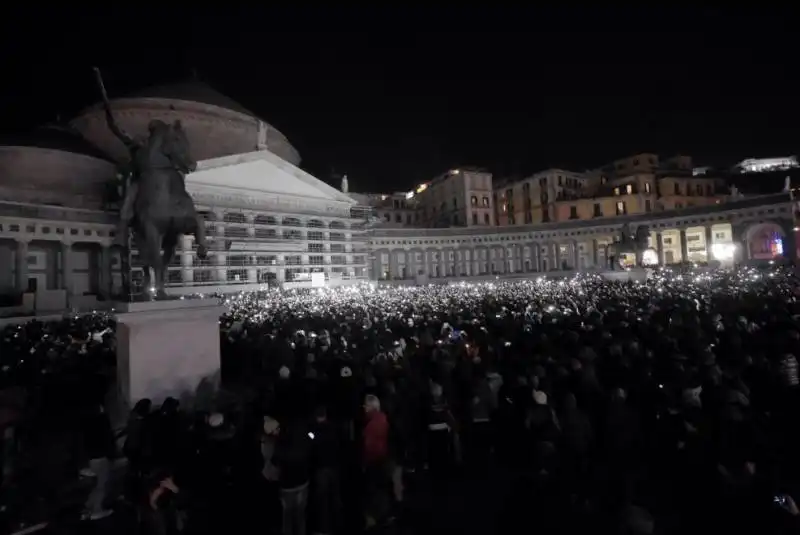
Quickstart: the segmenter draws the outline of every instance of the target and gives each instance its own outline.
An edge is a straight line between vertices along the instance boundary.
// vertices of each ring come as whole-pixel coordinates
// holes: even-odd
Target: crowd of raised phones
[[[121,419],[109,401],[116,387],[114,319],[100,314],[69,316],[57,321],[8,324],[0,334],[0,425],[3,430],[1,511],[4,533],[43,523],[107,529],[115,533],[216,533],[229,528],[245,533],[321,533],[470,531],[561,533],[706,533],[710,532],[787,533],[800,530],[800,512],[795,501],[800,472],[800,382],[796,357],[800,352],[800,281],[791,267],[766,266],[762,269],[658,271],[646,282],[609,282],[591,274],[564,279],[386,288],[365,285],[351,288],[244,294],[222,298],[229,310],[220,320],[222,386],[212,397],[191,399],[141,400]]]

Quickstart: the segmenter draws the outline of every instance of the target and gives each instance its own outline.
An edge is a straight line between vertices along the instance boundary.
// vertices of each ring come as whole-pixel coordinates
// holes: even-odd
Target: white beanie
[[[348,366],[344,366],[341,370],[340,374],[342,378],[343,377],[352,377],[352,371]]]
[[[225,420],[223,414],[219,413],[212,413],[208,418],[208,425],[212,428],[217,428],[222,426]]]
[[[290,377],[291,373],[290,369],[286,366],[282,366],[279,370],[279,375],[281,379],[287,379]]]
[[[538,405],[547,405],[548,401],[547,395],[545,392],[538,390],[534,390],[533,395],[534,402]]]
[[[273,434],[279,429],[279,425],[278,421],[273,418],[269,416],[264,417],[263,429],[265,434],[269,435]]]

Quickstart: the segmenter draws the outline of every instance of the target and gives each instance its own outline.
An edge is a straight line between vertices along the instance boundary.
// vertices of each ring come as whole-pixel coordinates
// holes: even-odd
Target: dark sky
[[[729,163],[745,157],[796,154],[798,145],[798,42],[788,29],[795,16],[790,10],[616,9],[565,10],[477,8],[454,10],[400,8],[339,9],[205,8],[193,2],[192,7],[124,10],[43,7],[30,13],[6,13],[0,26],[4,47],[2,133],[62,118],[98,99],[90,66],[101,65],[111,97],[153,85],[186,80],[196,68],[200,78],[278,127],[300,151],[304,168],[326,180],[334,170],[350,174],[351,188],[361,190],[404,190],[453,166],[470,165],[487,167],[499,175],[530,172],[556,165],[579,170],[639,151],[693,154],[699,163]]]

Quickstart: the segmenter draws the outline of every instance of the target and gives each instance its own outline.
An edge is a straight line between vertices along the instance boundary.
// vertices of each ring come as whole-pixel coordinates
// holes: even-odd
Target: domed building
[[[195,256],[193,237],[185,237],[169,271],[168,291],[177,294],[254,289],[272,281],[292,287],[319,284],[322,274],[329,285],[354,283],[367,277],[366,238],[362,220],[350,218],[356,201],[297,167],[301,157],[284,135],[246,108],[203,83],[193,82],[152,88],[109,102],[117,125],[129,135],[146,137],[148,124],[155,118],[166,122],[181,121],[199,168],[185,178],[188,190],[205,221],[210,247],[209,259],[201,261]],[[66,125],[48,126],[0,143],[0,300],[12,301],[23,310],[58,310],[89,307],[98,301],[122,296],[122,247],[117,246],[115,200],[118,166],[129,158],[125,147],[109,130],[102,103],[81,112]],[[136,250],[130,252],[134,283],[142,277]]]
[[[262,150],[268,150],[296,167],[300,162],[299,154],[282,133],[256,116],[241,105],[201,82],[190,82],[150,88],[125,97],[111,100],[111,106],[116,120],[122,130],[132,136],[146,136],[148,123],[155,118],[168,122],[180,120],[189,138],[195,159],[199,161]],[[125,147],[109,132],[102,104],[98,104],[80,113],[70,124],[87,140],[117,160],[123,160],[128,156]]]

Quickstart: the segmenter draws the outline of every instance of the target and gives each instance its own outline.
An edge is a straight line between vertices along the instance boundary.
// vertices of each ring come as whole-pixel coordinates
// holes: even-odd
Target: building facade
[[[428,228],[459,227],[486,227],[494,225],[492,198],[492,174],[479,169],[464,168],[449,170],[431,181],[420,185],[407,195],[409,205],[415,210],[419,227]]]
[[[600,218],[641,214],[717,204],[727,197],[724,180],[708,176],[697,176],[693,174],[692,159],[686,156],[678,156],[661,161],[656,154],[641,154],[618,160],[593,171],[575,172],[559,169],[548,169],[521,180],[498,185],[494,192],[497,222],[498,226],[592,220]]]
[[[185,237],[168,273],[168,291],[179,294],[201,292],[211,288],[222,291],[257,288],[273,280],[291,286],[310,284],[311,273],[323,273],[330,285],[355,283],[368,277],[367,214],[352,198],[298,168],[299,155],[279,131],[206,86],[162,88],[111,103],[120,127],[132,136],[143,136],[151,119],[183,122],[199,165],[197,171],[186,177],[186,186],[204,220],[211,253],[205,261],[197,258],[192,237]],[[122,297],[122,247],[115,245],[116,215],[112,208],[119,163],[125,159],[124,148],[108,129],[101,109],[96,106],[78,115],[67,128],[47,128],[26,139],[0,147],[0,293],[12,300],[21,293],[34,294],[46,309],[81,307],[94,301]],[[142,278],[135,247],[131,256],[134,284]]]
[[[528,274],[595,270],[608,268],[611,248],[625,229],[647,233],[648,243],[659,265],[717,261],[725,264],[772,260],[781,257],[797,259],[795,203],[787,192],[768,196],[747,198],[722,204],[631,215],[482,229],[374,229],[370,238],[373,278],[386,281],[414,281],[421,276],[430,281],[499,275]],[[629,265],[636,259],[624,258]]]

